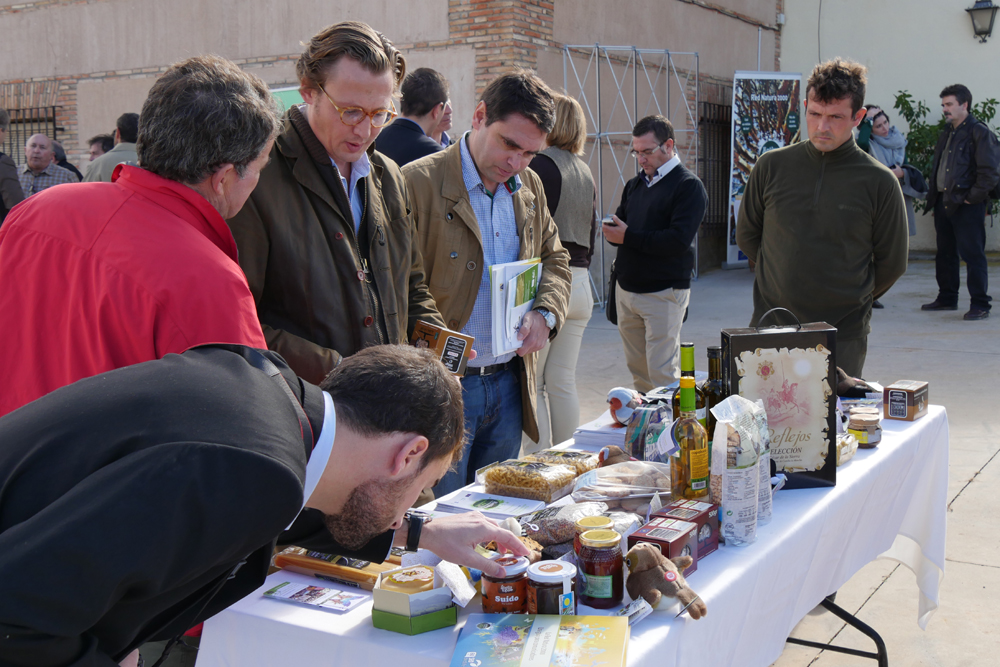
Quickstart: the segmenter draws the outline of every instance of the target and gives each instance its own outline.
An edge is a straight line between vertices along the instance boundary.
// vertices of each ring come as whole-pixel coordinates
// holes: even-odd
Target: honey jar
[[[553,560],[537,562],[528,567],[527,598],[527,614],[576,615],[575,581],[578,569],[573,565],[564,561]]]
[[[621,536],[613,530],[602,529],[586,531],[580,535],[581,548],[578,557],[578,598],[580,603],[597,609],[607,609],[620,604],[623,598],[624,581],[623,572],[623,556],[621,548]]]
[[[577,520],[575,524],[574,547],[574,554],[579,556],[580,548],[580,536],[584,531],[602,529],[612,530],[614,524],[610,517],[599,515],[584,517]]]
[[[854,435],[858,442],[858,447],[866,449],[876,447],[881,440],[882,430],[878,414],[859,414],[852,411],[848,425],[848,433]]]
[[[508,555],[499,555],[494,558],[494,562],[504,567],[505,577],[492,577],[483,572],[481,585],[482,595],[482,608],[484,613],[505,613],[522,614],[527,612],[527,570],[529,563],[527,558]]]

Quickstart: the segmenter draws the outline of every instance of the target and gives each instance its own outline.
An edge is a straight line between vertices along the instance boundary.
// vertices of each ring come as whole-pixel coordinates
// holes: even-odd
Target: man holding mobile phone
[[[628,365],[636,391],[647,392],[658,386],[669,385],[679,377],[681,327],[690,298],[690,282],[695,260],[692,244],[707,207],[707,193],[699,178],[682,165],[674,149],[674,133],[670,120],[655,114],[642,119],[634,126],[631,153],[638,161],[641,172],[625,185],[621,203],[611,221],[603,224],[604,237],[618,248],[616,263],[617,283],[616,298],[618,325]]]

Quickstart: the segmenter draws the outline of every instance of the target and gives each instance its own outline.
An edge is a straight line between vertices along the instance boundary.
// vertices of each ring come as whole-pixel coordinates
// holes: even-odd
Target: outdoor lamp
[[[973,6],[965,10],[969,13],[972,21],[975,36],[979,37],[981,43],[985,43],[987,38],[991,35],[996,14],[1000,7],[996,6],[991,0],[977,0]]]

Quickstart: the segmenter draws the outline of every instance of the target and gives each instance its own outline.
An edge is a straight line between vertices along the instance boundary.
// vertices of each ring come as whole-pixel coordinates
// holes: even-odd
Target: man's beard
[[[370,480],[353,489],[339,514],[325,515],[325,523],[328,530],[341,546],[354,551],[359,550],[372,539],[389,529],[396,519],[403,496],[413,481],[413,476],[394,481]]]

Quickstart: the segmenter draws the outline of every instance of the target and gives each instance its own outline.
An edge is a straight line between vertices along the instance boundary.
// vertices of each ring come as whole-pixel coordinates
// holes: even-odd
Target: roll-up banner
[[[800,139],[800,125],[801,73],[737,71],[734,78],[732,113],[732,169],[730,183],[730,206],[726,268],[747,267],[747,257],[738,248],[736,242],[736,227],[740,205],[750,173],[759,156],[771,150],[795,143]]]

